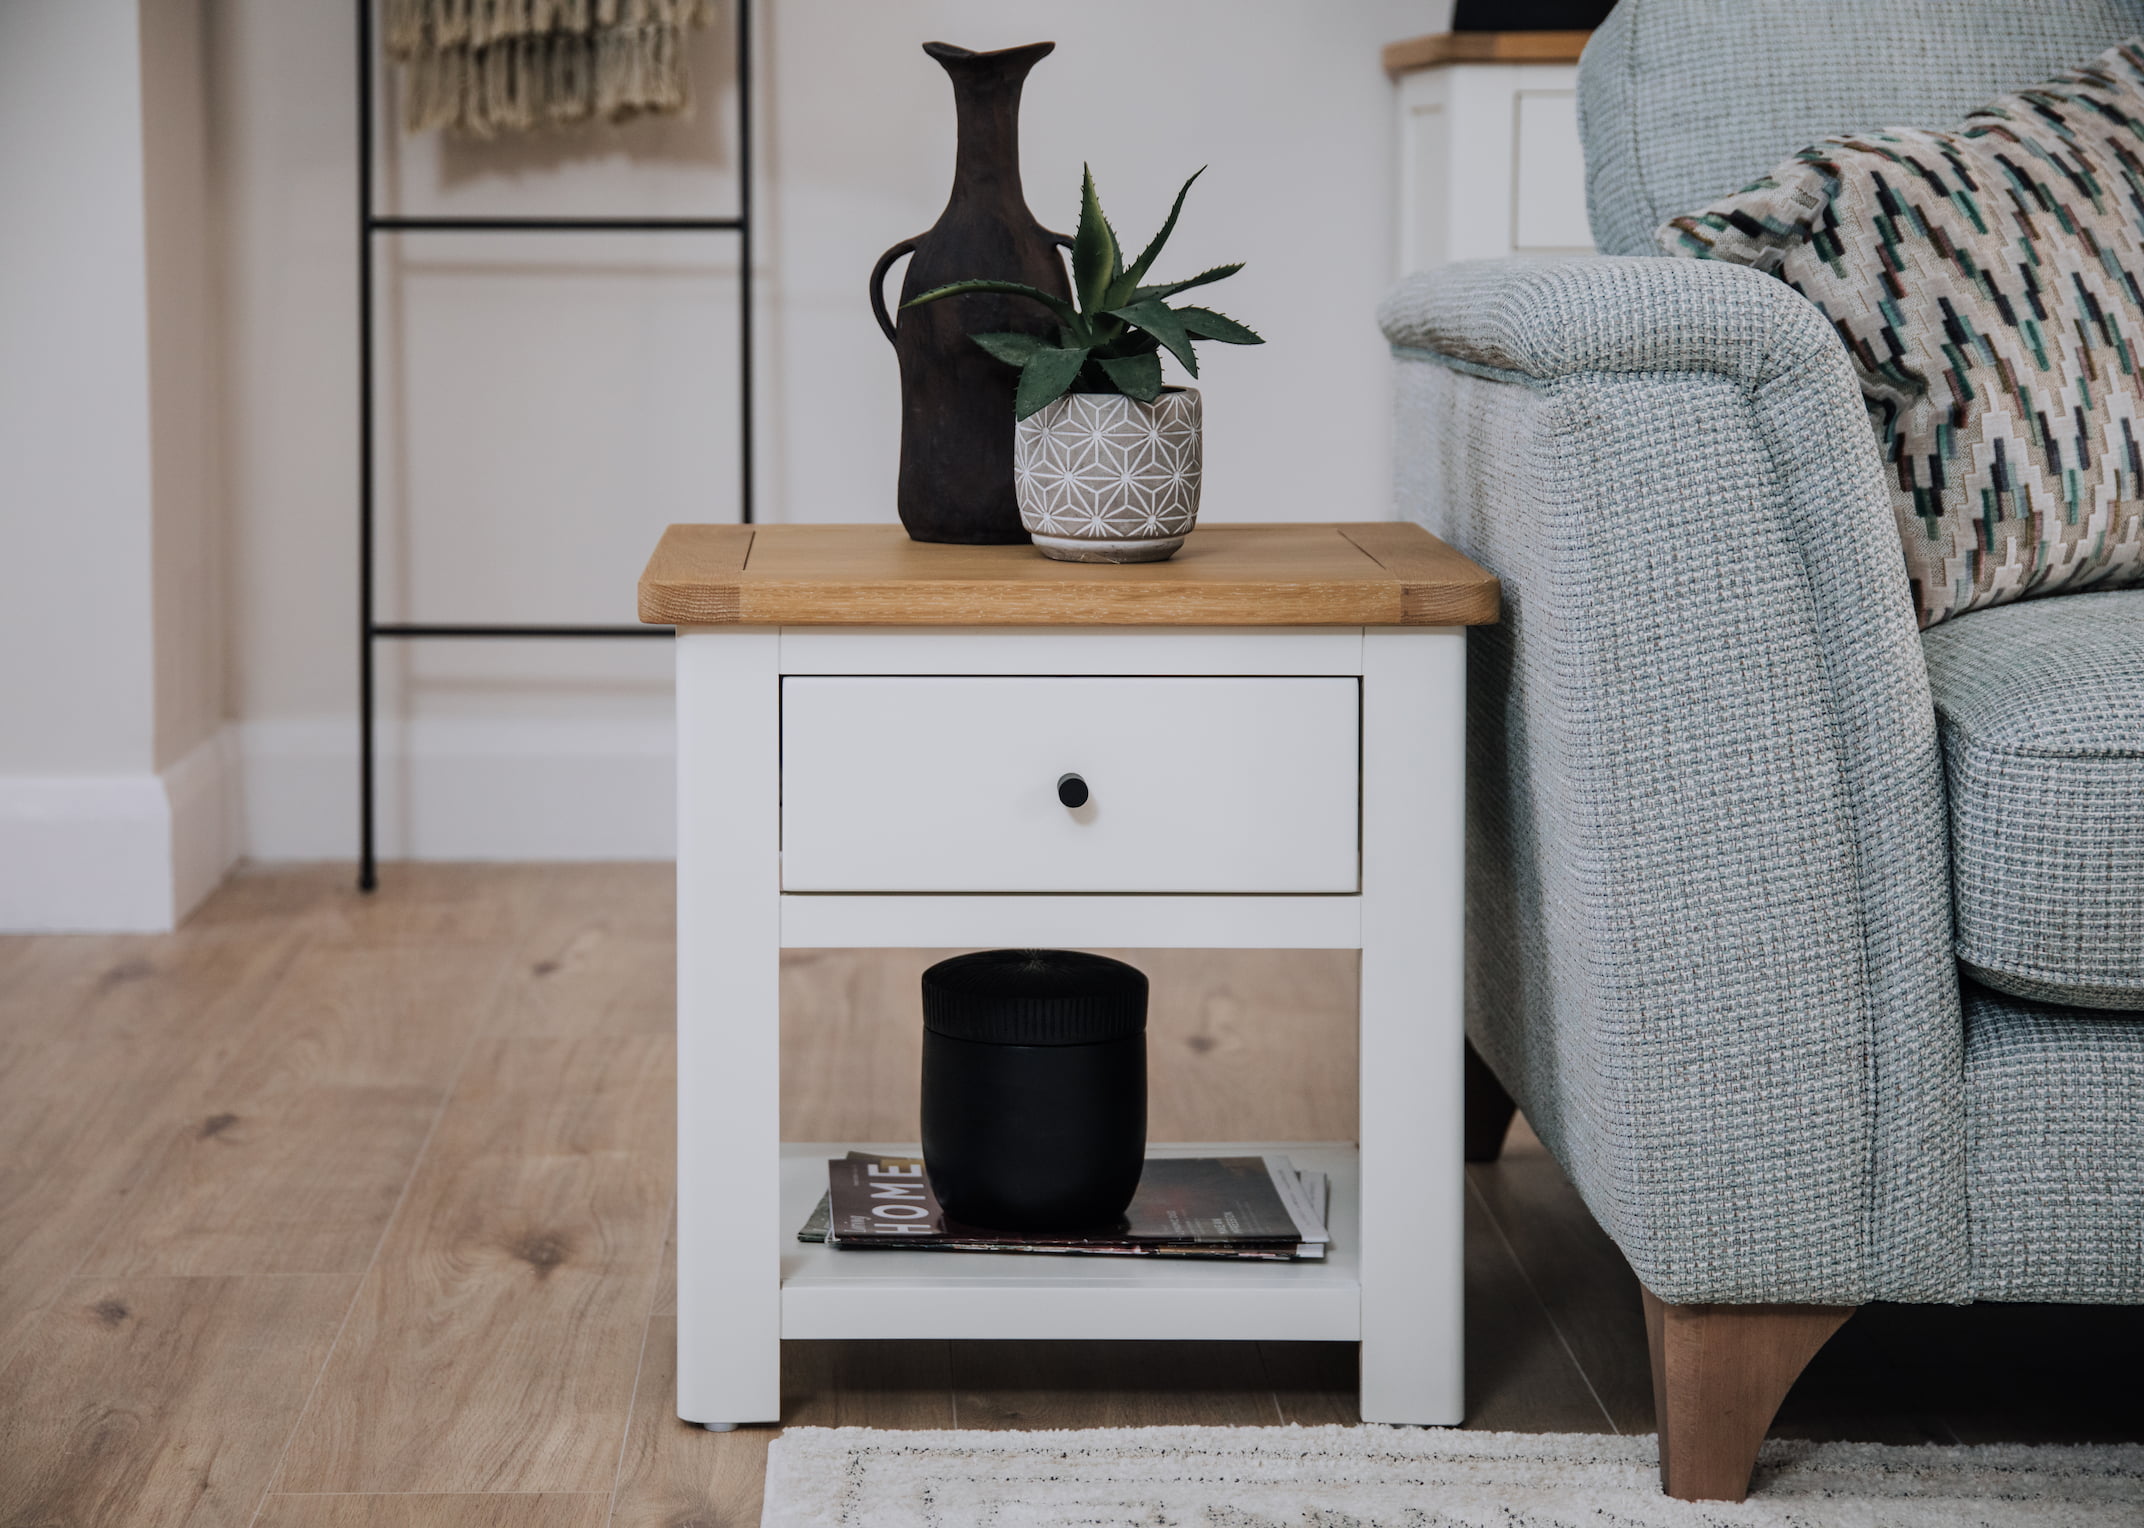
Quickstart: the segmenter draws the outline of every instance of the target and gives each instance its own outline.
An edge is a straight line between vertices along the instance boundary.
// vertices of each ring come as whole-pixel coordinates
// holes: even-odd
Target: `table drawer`
[[[1353,892],[1358,888],[1359,684],[1355,678],[790,677],[782,683],[782,885],[789,892]],[[1068,773],[1083,777],[1091,796],[1076,810],[1061,804],[1057,782]]]

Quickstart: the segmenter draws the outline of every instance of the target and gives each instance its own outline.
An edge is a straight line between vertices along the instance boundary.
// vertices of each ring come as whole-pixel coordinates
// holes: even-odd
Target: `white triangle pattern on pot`
[[[1199,394],[1186,388],[1144,403],[1115,394],[1067,394],[1018,424],[1015,447],[1016,494],[1030,533],[1094,540],[1144,540],[1181,536],[1189,531],[1196,517],[1202,468]]]

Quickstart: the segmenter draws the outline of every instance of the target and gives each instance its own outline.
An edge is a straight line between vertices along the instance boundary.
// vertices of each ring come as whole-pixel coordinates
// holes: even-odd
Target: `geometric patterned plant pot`
[[[1016,493],[1024,526],[1045,556],[1068,561],[1127,563],[1165,560],[1179,548],[1196,520],[1202,467],[1200,394],[1192,388],[1169,388],[1148,404],[1119,394],[1067,393],[1017,424],[1015,442]]]

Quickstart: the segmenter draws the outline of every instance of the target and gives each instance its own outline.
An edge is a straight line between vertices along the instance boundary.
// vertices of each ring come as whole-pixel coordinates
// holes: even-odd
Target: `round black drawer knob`
[[[1067,808],[1076,809],[1085,805],[1090,798],[1090,790],[1083,778],[1078,773],[1066,773],[1057,780],[1057,793],[1059,801]]]

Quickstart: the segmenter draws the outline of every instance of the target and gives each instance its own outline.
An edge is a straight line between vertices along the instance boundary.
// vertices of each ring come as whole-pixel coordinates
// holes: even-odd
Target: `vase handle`
[[[919,243],[919,238],[910,238],[899,242],[886,251],[878,260],[871,275],[869,284],[872,309],[879,325],[890,343],[897,344],[896,326],[886,307],[882,289],[884,279],[894,262],[904,255],[912,253]]]

